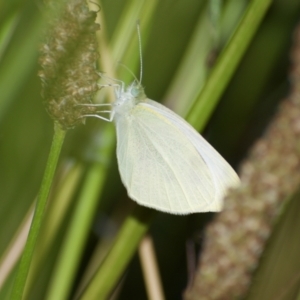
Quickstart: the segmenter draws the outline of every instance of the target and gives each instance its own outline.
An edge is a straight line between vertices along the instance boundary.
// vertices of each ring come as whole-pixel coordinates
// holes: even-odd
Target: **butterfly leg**
[[[125,90],[125,83],[123,81],[113,78],[110,77],[103,74],[104,73],[99,73],[99,76],[107,81],[109,80],[116,83],[112,84],[110,84],[98,85],[101,87],[113,87],[118,89],[118,94],[120,90],[123,91]]]
[[[95,114],[86,114],[84,115],[83,115],[79,117],[80,119],[83,118],[90,117],[94,117],[100,119],[101,119],[108,122],[112,122],[113,118],[112,113],[109,118],[106,118],[102,116]]]
[[[112,110],[99,110],[98,112],[97,110],[95,114],[85,114],[79,117],[81,118],[90,117],[94,117],[102,119],[106,121],[107,121],[111,122],[113,118],[113,114],[114,114]],[[112,104],[108,103],[105,103],[101,104],[79,104],[75,106],[95,107],[112,106]],[[97,115],[101,113],[109,113],[111,117],[107,118],[99,115]]]

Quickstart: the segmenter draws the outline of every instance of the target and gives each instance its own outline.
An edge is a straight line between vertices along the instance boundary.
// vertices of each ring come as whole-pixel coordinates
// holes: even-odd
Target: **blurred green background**
[[[151,99],[162,102],[185,117],[191,105],[188,99],[196,97],[217,60],[218,56],[234,32],[247,6],[252,1],[236,0],[217,1],[175,0],[157,1],[149,11],[141,9],[136,15],[128,8],[136,6],[138,1],[105,0],[100,3],[100,14],[104,18],[107,41],[126,41],[124,55],[112,58],[120,80],[130,80],[126,71],[116,65],[119,60],[138,74],[138,49],[135,30],[122,33],[122,40],[118,35],[126,22],[135,22],[138,17],[141,23],[143,50],[143,83],[147,96]],[[0,219],[0,255],[2,256],[38,192],[53,134],[53,123],[44,108],[38,75],[38,47],[41,41],[41,33],[45,22],[43,16],[43,4],[35,0],[0,1]],[[300,2],[293,0],[274,0],[236,72],[227,87],[203,132],[206,139],[237,169],[239,163],[246,155],[250,146],[261,133],[276,110],[278,102],[288,94],[289,88],[288,72],[290,67],[289,56],[293,32],[300,15]],[[201,248],[204,226],[214,215],[209,213],[184,216],[175,216],[157,212],[149,229],[153,238],[166,299],[181,299],[189,279],[186,264],[188,243],[198,253]],[[111,155],[108,165],[105,183],[97,213],[89,232],[83,256],[80,261],[80,267],[73,285],[74,293],[98,240],[111,239],[119,227],[131,202],[126,199],[126,192],[120,181],[115,156]],[[103,161],[102,157],[97,157],[93,148],[99,145],[105,147],[106,139],[101,134],[106,126],[111,127],[113,133],[113,125],[97,120],[87,120],[86,125],[78,127],[68,132],[61,157],[60,169],[65,170],[67,166],[80,162],[85,170],[94,161]],[[147,299],[144,283],[138,256],[135,256],[128,268],[117,299]],[[29,299],[44,299],[51,272],[50,267],[44,269],[45,273],[37,283],[38,288]],[[64,238],[64,227],[55,241],[59,246]],[[75,204],[73,202],[64,222],[67,224]],[[185,89],[187,96],[174,97]],[[56,256],[56,249],[53,253],[53,261]],[[105,72],[102,65],[98,68]],[[76,188],[80,188],[80,180]]]

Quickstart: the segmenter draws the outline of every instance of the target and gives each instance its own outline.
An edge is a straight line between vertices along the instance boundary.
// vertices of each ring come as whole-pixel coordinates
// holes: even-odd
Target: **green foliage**
[[[166,0],[162,1],[104,0],[99,4],[100,30],[97,34],[100,55],[98,69],[110,76],[129,83],[133,77],[117,63],[121,62],[139,76],[139,58],[136,28],[136,20],[140,19],[142,35],[143,57],[143,83],[148,97],[164,103],[178,113],[186,117],[200,129],[206,128],[206,137],[232,164],[237,164],[257,135],[261,134],[267,119],[286,90],[287,58],[293,29],[300,12],[300,4],[293,0],[275,0],[266,16],[266,9],[270,1],[261,1],[252,19],[241,22],[244,15],[255,1],[237,0],[218,1]],[[125,269],[129,265],[119,291],[119,299],[146,299],[142,277],[136,258],[130,263],[140,240],[149,228],[155,243],[166,299],[180,299],[187,284],[185,261],[185,240],[198,240],[210,214],[201,214],[183,217],[151,212],[135,205],[128,199],[119,178],[115,157],[115,138],[113,125],[90,119],[85,124],[68,131],[34,256],[26,289],[26,299],[68,299],[70,295],[82,295],[83,299],[105,299],[120,281]],[[52,121],[46,113],[42,103],[40,82],[37,77],[38,49],[46,23],[44,7],[31,0],[15,0],[0,5],[0,171],[0,299],[9,299],[16,265],[2,280],[2,265],[11,250],[10,246],[37,195],[42,179],[53,134]],[[110,90],[97,92],[95,101],[111,101]],[[272,270],[264,267],[264,276],[259,279],[261,286]],[[291,228],[278,222],[277,230],[288,233]],[[239,33],[243,43],[236,47],[232,43]],[[104,259],[116,239],[115,246],[108,256]],[[299,226],[295,230],[295,236],[299,235]],[[275,255],[271,264],[277,264]]]

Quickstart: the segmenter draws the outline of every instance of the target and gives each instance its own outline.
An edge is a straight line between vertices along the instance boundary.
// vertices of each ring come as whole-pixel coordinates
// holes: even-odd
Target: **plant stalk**
[[[61,129],[58,123],[55,123],[54,130],[54,135],[48,159],[44,175],[38,197],[37,201],[34,215],[24,250],[18,267],[12,290],[11,300],[21,300],[22,298],[26,282],[29,271],[32,258],[37,239],[41,226],[45,211],[46,205],[54,175],[66,132],[65,130]]]

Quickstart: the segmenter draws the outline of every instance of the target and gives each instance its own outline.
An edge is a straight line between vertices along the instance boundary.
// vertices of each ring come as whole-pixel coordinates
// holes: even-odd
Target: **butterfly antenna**
[[[140,22],[138,19],[137,24],[137,32],[138,36],[139,48],[140,64],[140,76],[139,81],[141,84],[143,71],[143,67],[142,50],[141,33],[140,30]]]
[[[118,64],[127,70],[135,79],[135,80],[139,82],[139,81],[133,72],[124,64],[120,62],[118,62]]]

